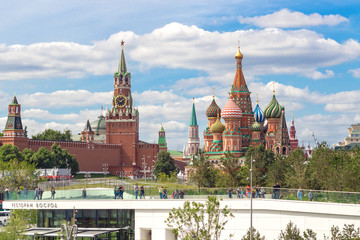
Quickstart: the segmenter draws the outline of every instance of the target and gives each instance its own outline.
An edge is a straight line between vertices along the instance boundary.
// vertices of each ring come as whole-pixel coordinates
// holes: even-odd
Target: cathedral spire
[[[124,52],[124,42],[122,39],[121,44],[122,48],[120,62],[119,61],[118,71],[119,76],[122,72],[122,74],[126,74],[127,72],[125,57]]]
[[[190,126],[194,126],[198,125],[197,122],[195,107],[194,99],[193,97],[193,102],[192,113],[190,122]]]
[[[241,52],[240,51],[240,46],[238,46],[238,50],[236,55],[235,56],[236,62],[237,64],[236,71],[234,79],[232,89],[233,87],[233,91],[242,92],[249,92],[244,76],[242,70],[242,62],[243,56]]]

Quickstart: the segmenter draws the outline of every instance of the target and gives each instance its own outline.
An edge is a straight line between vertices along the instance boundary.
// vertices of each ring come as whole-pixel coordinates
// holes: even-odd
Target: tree
[[[266,183],[267,181],[268,186],[272,186],[274,183],[278,182],[282,185],[280,186],[287,187],[282,184],[285,183],[286,175],[287,172],[290,167],[290,165],[286,158],[284,158],[279,155],[277,155],[275,160],[269,167],[267,174]]]
[[[207,156],[205,156],[204,152],[200,150],[193,158],[190,165],[193,168],[191,169],[189,178],[191,182],[198,186],[198,190],[202,187],[213,187],[215,186],[216,176],[216,171],[212,165],[210,163]]]
[[[245,155],[246,160],[245,162],[246,166],[250,169],[251,161],[251,157],[254,161],[253,162],[253,180],[255,185],[260,185],[264,186],[266,183],[266,179],[268,171],[270,167],[274,162],[274,155],[272,151],[266,150],[264,145],[260,145],[255,147],[251,146],[248,150]]]
[[[72,141],[71,136],[71,130],[66,129],[65,131],[64,129],[64,133],[61,133],[59,130],[47,129],[45,131],[36,135],[32,136],[32,139],[37,140],[42,140],[61,141]]]
[[[6,186],[10,189],[14,190],[21,186],[26,186],[30,188],[36,185],[38,176],[37,176],[35,164],[31,164],[24,161],[21,162],[15,159],[8,162],[0,161],[0,172],[2,176],[0,179],[1,191],[3,192]]]
[[[170,155],[170,154],[171,153],[162,151],[158,153],[158,157],[156,162],[155,165],[154,173],[157,177],[160,173],[165,173],[166,175],[170,177],[172,172],[176,172],[177,173],[179,172],[179,168],[175,165],[174,160]]]
[[[66,149],[62,149],[60,145],[54,143],[51,147],[50,151],[47,149],[43,147],[39,148],[39,150],[30,157],[30,162],[36,164],[37,168],[51,168],[55,167],[60,168],[66,168],[69,166],[71,169],[71,174],[74,175],[79,171],[79,165],[74,156],[69,153],[68,153]],[[28,149],[27,152],[29,152]]]
[[[241,169],[238,158],[234,158],[234,157],[229,150],[226,154],[225,152],[225,158],[221,158],[221,170],[225,172],[229,179],[229,185],[227,186],[235,187],[237,184],[238,171]]]
[[[7,162],[11,160],[15,159],[19,161],[21,161],[23,160],[23,156],[21,152],[18,147],[10,144],[6,144],[0,147],[0,161],[4,161]]]
[[[24,210],[21,209],[17,210],[12,210],[10,217],[10,220],[0,233],[0,239],[5,240],[11,240],[26,239],[23,234],[25,231],[27,227],[31,226],[36,224],[36,219],[37,215],[36,210]]]
[[[287,161],[288,161],[290,165],[288,171],[285,172],[285,180],[286,186],[290,187],[291,188],[304,188],[306,187],[307,175],[306,177],[307,167],[307,160],[304,155],[303,151],[300,148],[295,150],[288,156]]]
[[[173,232],[181,239],[220,239],[221,233],[229,219],[229,218],[234,217],[226,205],[223,209],[220,209],[220,203],[216,197],[209,196],[205,204],[198,202],[192,201],[194,202],[187,201],[184,203],[183,208],[173,209],[169,214],[169,216],[165,222],[166,222],[169,227],[174,227]]]
[[[285,228],[284,233],[282,230],[279,236],[279,240],[303,240],[304,238],[300,235],[300,231],[296,226],[295,224],[290,221],[286,227],[286,230]]]
[[[252,230],[253,234],[253,238],[251,239],[256,240],[265,240],[265,239],[264,235],[262,238],[259,232],[253,227]],[[250,240],[251,238],[250,228],[249,228],[246,234],[246,236],[245,234],[241,240]]]

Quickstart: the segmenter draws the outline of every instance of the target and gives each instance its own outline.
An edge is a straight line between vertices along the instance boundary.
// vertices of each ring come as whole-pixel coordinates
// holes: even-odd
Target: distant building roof
[[[360,149],[360,143],[350,143],[350,144],[343,146],[335,146],[335,150],[353,150],[355,146],[359,147]]]

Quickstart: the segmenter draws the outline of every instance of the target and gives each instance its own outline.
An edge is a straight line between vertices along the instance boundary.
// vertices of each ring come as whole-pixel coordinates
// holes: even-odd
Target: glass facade
[[[108,236],[98,236],[98,239],[134,239],[135,215],[135,210],[119,209],[108,209],[94,210],[80,209],[76,211],[76,216],[77,224],[79,228],[125,228],[119,232],[114,232],[109,234],[105,234]],[[49,228],[60,227],[64,220],[67,221],[71,221],[73,214],[73,210],[38,210],[37,213],[38,216],[37,221],[37,227],[42,227]]]

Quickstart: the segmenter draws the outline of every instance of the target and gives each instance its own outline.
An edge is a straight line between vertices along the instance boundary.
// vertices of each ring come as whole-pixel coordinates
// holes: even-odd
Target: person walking
[[[258,185],[257,184],[255,190],[256,188],[256,198],[260,198],[260,189]]]
[[[137,199],[138,198],[139,188],[137,183],[134,187],[135,199]]]
[[[9,188],[7,186],[4,191],[5,191],[5,200],[10,200]]]
[[[241,198],[241,192],[239,186],[237,189],[237,198]]]
[[[55,189],[52,185],[51,190],[51,199],[54,199],[55,195],[56,191],[55,193]]]
[[[27,199],[28,194],[28,190],[26,186],[24,189],[24,198]]]
[[[144,185],[143,187],[143,184],[140,188],[140,199],[143,199],[141,198],[145,199]]]
[[[163,199],[163,187],[161,186],[158,188],[159,192],[160,199]]]
[[[261,198],[265,198],[265,194],[266,192],[264,188],[262,187],[261,186],[260,193]]]
[[[39,187],[36,187],[34,192],[35,196],[34,195],[34,200],[37,198],[39,200],[40,191]]]
[[[87,196],[86,190],[87,189],[83,188],[82,193],[82,198],[84,198],[84,200]]]
[[[250,198],[251,196],[251,189],[249,185],[246,187],[246,194],[247,198]]]
[[[309,200],[312,201],[313,199],[313,193],[310,189],[309,196]]]
[[[231,187],[228,192],[228,195],[231,200],[232,197],[232,193],[233,189]]]
[[[297,194],[297,198],[300,200],[302,200],[302,194],[301,189],[302,188],[298,189]]]
[[[20,200],[21,191],[19,186],[17,189],[18,200]]]
[[[39,188],[40,201],[41,199],[42,201],[42,198],[44,190],[41,188]]]
[[[124,187],[121,185],[120,184],[118,189],[119,191],[119,198],[123,199],[123,197]]]
[[[165,188],[163,191],[163,199],[167,199],[167,190]]]
[[[277,182],[275,186],[276,188],[276,199],[279,199],[280,197],[280,188],[281,188],[278,182]]]
[[[115,184],[114,186],[114,191],[113,189],[114,193],[114,199],[116,199],[118,195],[118,190]]]

